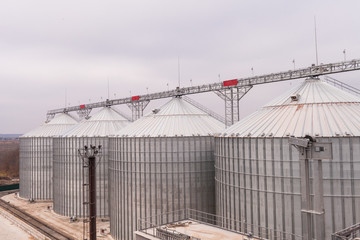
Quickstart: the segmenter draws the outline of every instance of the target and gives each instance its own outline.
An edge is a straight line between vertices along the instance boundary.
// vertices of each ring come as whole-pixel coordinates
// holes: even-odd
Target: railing
[[[183,100],[184,100],[189,103],[193,105],[214,118],[223,123],[225,123],[225,118],[211,110],[204,106],[192,99],[186,96],[183,96]]]
[[[354,240],[360,238],[360,223],[358,223],[354,225],[339,231],[333,234],[332,235],[332,240]]]
[[[176,231],[177,230],[168,229],[156,228],[156,237],[160,238],[158,239],[175,240],[189,240],[190,238],[191,237],[187,235]]]
[[[182,239],[188,239],[186,238],[172,238],[169,236],[180,236],[182,233],[170,228],[177,225],[173,223],[183,222],[181,223],[186,225],[186,222],[193,221],[229,231],[238,233],[253,239],[284,240],[303,240],[302,236],[275,230],[248,223],[245,221],[241,221],[230,219],[215,215],[191,209],[180,210],[149,217],[143,219],[139,219],[137,227],[138,231],[142,232],[154,237],[158,237],[159,239],[169,239],[173,240]],[[166,226],[168,226],[166,229],[168,234],[168,238],[160,238],[160,231],[163,233]],[[170,221],[166,221],[166,219],[171,219]]]
[[[330,84],[334,85],[334,86],[346,91],[355,95],[360,96],[360,89],[358,89],[340,81],[334,78],[327,76],[325,76],[323,81],[324,81]]]

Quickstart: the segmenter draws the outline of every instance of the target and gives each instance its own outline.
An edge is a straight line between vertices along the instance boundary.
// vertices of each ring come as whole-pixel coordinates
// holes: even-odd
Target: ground
[[[16,193],[12,193],[1,198],[6,201],[24,211],[39,219],[40,220],[49,224],[49,226],[55,227],[60,230],[72,236],[77,239],[82,239],[83,227],[82,221],[79,221],[70,223],[69,217],[65,217],[57,214],[52,210],[53,203],[50,201],[38,201],[34,203],[30,203],[26,200],[19,198]],[[97,239],[112,240],[112,238],[109,233],[110,222],[106,221],[98,220],[97,223],[98,234],[97,235]],[[100,229],[105,229],[105,234],[100,234]],[[3,240],[3,239],[0,234],[0,239]]]
[[[24,232],[23,230],[16,226],[11,222],[2,216],[0,214],[0,239],[3,240],[15,240],[13,239],[20,240],[29,240],[33,239],[30,235]]]

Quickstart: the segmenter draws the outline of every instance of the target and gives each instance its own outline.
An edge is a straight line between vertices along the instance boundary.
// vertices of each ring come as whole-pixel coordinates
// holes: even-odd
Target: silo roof
[[[61,113],[56,115],[53,119],[37,128],[27,133],[20,137],[51,137],[59,134],[70,128],[79,122],[72,117],[72,116],[66,113]]]
[[[260,109],[227,129],[223,132],[222,136],[257,137],[284,137],[288,136],[303,137],[306,135],[325,137],[340,136],[360,136],[360,98],[331,85],[318,79],[307,79],[301,84],[290,91],[267,104]]]
[[[126,119],[119,113],[110,107],[105,107],[101,109],[101,110],[97,112],[87,120],[84,120],[68,130],[62,133],[61,136],[66,137],[86,137],[107,136],[112,135],[129,124],[130,122]]]
[[[159,109],[155,109],[150,113],[131,124],[117,133],[118,136],[139,137],[155,137],[190,136],[205,136],[212,135],[216,133],[219,133],[224,130],[224,124],[191,104],[178,97],[173,98]]]

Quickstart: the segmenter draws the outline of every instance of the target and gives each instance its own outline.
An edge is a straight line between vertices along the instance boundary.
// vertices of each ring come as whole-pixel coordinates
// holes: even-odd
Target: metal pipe
[[[325,220],[323,192],[323,178],[322,161],[318,159],[314,161],[314,191],[315,189],[314,198],[314,209],[316,213],[315,218],[315,238],[318,239],[325,239]]]
[[[310,212],[311,208],[310,203],[310,178],[309,173],[310,169],[309,164],[309,160],[306,155],[306,159],[304,159],[300,161],[301,186],[301,201],[302,229],[302,233],[304,240],[311,240],[312,236],[311,231],[312,231],[311,224],[311,216]],[[307,149],[304,151],[308,151]]]

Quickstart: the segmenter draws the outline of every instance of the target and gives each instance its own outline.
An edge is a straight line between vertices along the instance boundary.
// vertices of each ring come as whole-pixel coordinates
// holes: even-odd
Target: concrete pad
[[[244,234],[237,232],[235,232],[206,224],[201,223],[193,220],[188,220],[186,221],[180,221],[173,224],[164,225],[159,228],[170,232],[174,230],[178,233],[180,233],[196,238],[203,240],[220,240],[218,239],[225,240],[255,240],[260,238],[249,237]],[[137,238],[135,239],[159,239],[150,235],[156,232],[153,228],[149,228],[141,231],[137,231],[135,234]]]

